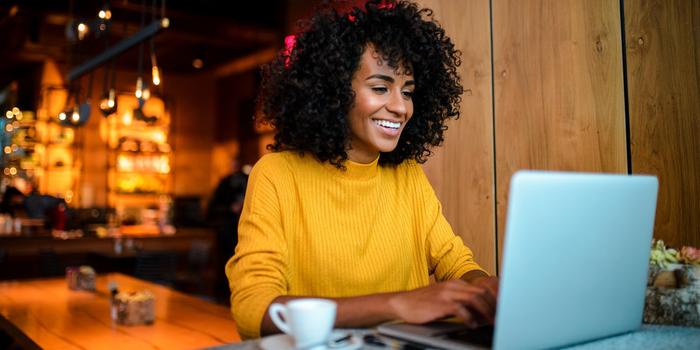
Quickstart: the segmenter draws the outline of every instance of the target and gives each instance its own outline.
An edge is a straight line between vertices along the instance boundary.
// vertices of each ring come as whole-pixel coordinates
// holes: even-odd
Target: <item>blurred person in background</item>
[[[206,216],[210,226],[216,231],[217,241],[217,247],[215,261],[215,266],[222,266],[233,254],[238,242],[238,232],[237,228],[243,205],[250,166],[242,166],[239,157],[232,157],[231,162],[231,173],[220,180],[208,204]],[[221,301],[227,301],[229,293],[227,278],[224,272],[216,268],[216,298]]]

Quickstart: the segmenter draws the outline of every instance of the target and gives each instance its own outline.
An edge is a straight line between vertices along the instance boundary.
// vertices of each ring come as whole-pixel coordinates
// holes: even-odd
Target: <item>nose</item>
[[[413,102],[409,101],[411,100],[406,100],[403,95],[401,90],[396,92],[391,93],[388,100],[386,104],[386,108],[389,112],[393,113],[402,118],[406,116],[408,109],[408,104]]]

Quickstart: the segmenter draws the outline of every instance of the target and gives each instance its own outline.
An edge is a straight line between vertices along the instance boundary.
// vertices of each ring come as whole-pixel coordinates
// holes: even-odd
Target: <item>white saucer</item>
[[[295,350],[293,338],[289,335],[285,334],[278,334],[276,335],[268,336],[261,339],[259,345],[262,350]],[[363,342],[361,338],[355,335],[353,335],[345,346],[333,347],[328,346],[326,350],[356,350],[362,348]],[[336,330],[331,334],[331,339],[337,339],[350,334],[346,331]]]

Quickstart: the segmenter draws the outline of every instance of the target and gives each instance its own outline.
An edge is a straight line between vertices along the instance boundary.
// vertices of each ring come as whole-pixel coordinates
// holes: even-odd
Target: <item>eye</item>
[[[414,92],[409,90],[404,90],[406,91],[402,91],[404,98],[408,99],[412,99]]]
[[[377,87],[372,87],[372,91],[373,91],[378,94],[383,94],[387,92],[389,90],[385,87],[381,86],[375,86]]]

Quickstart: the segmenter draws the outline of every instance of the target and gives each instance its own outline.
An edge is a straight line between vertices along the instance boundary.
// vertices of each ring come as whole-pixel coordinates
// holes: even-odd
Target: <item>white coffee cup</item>
[[[327,342],[333,329],[336,312],[336,304],[333,300],[310,298],[303,298],[290,301],[285,304],[273,303],[269,308],[269,313],[272,320],[277,327],[294,338],[296,349],[325,348]]]

